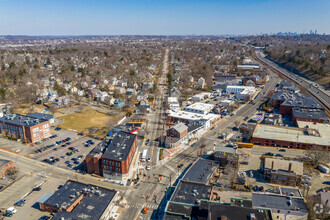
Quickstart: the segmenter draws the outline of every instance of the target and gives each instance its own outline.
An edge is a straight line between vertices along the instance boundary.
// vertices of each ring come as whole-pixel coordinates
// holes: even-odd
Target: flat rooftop
[[[218,165],[219,164],[214,161],[208,160],[200,158],[189,168],[189,169],[186,173],[182,179],[182,181],[187,182],[192,182],[202,184],[207,184],[208,181],[215,171],[215,170]]]
[[[74,195],[74,193],[84,191],[86,192],[86,195],[74,209],[70,212],[62,211],[56,214],[54,218],[59,220],[66,219],[99,219],[103,214],[116,195],[117,191],[85,184],[73,181],[69,181],[51,196],[45,203],[48,204],[64,204],[71,201],[70,195]]]
[[[207,120],[211,120],[221,116],[211,113],[205,115],[191,112],[185,111],[169,111],[169,116],[171,117],[180,119],[185,120],[192,121]]]
[[[214,107],[216,105],[199,102],[196,102],[196,103],[191,104],[193,105],[187,106],[185,107],[184,110],[189,111],[203,111],[207,113],[211,111]]]
[[[103,157],[104,158],[117,161],[124,161],[126,160],[134,142],[136,137],[136,135],[122,131],[119,132],[114,134],[111,142],[104,154]]]
[[[290,163],[292,166],[292,168],[291,168],[294,173],[298,175],[303,175],[303,162],[294,161],[275,158],[265,158],[265,163],[264,168],[269,169],[271,169],[273,163],[273,170],[281,170],[288,171]]]
[[[305,129],[303,128],[288,127],[269,125],[258,124],[255,128],[253,135],[254,138],[268,139],[275,140],[287,141],[295,143],[304,143],[312,145],[318,144],[317,145],[329,146],[330,144],[330,126],[326,125],[324,126],[320,126],[321,129],[317,131],[320,135],[321,136],[308,135],[304,133]]]
[[[197,204],[196,202],[201,199],[209,200],[209,198],[211,194],[212,187],[193,183],[191,183],[180,181],[181,182],[177,185],[173,194],[170,201],[179,203],[190,204]]]
[[[292,113],[294,117],[295,118],[299,118],[310,119],[325,120],[325,122],[328,118],[324,111],[321,109],[311,109],[295,107],[295,108],[292,109]]]
[[[308,210],[303,198],[298,198],[290,197],[277,194],[256,193],[252,193],[253,200],[253,207],[257,207],[268,208],[275,210],[281,210],[280,213],[285,214],[291,213],[292,216],[292,214],[302,216],[306,215],[308,212]]]
[[[31,127],[36,125],[40,123],[42,123],[47,121],[50,119],[39,118],[31,117],[19,114],[10,114],[12,115],[7,115],[1,118],[0,119],[1,122],[5,122],[6,123],[15,125],[20,126]]]

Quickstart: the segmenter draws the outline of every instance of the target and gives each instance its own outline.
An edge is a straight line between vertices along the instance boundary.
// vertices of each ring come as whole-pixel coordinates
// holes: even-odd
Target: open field
[[[57,117],[63,120],[63,123],[59,126],[64,129],[69,129],[87,134],[103,137],[109,130],[109,128],[113,127],[123,116],[122,114],[114,115],[109,115],[100,111],[89,108],[86,108],[80,112],[77,112]],[[96,129],[90,129],[94,127]]]

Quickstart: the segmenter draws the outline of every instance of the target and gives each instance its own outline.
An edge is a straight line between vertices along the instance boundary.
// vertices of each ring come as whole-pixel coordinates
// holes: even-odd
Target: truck
[[[142,154],[141,157],[141,162],[145,162],[147,157],[148,150],[146,149],[145,149]]]

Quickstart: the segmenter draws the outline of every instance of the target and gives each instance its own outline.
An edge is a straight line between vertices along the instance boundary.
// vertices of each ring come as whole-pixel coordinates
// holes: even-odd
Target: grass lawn
[[[96,136],[103,137],[106,135],[110,128],[112,128],[123,116],[124,115],[120,114],[114,116],[106,115],[108,114],[92,109],[88,108],[84,110],[83,111],[65,115],[57,118],[62,119],[64,120],[60,127],[64,129],[70,129],[75,130],[79,132],[83,132],[87,134],[91,134]],[[89,128],[92,128],[90,127],[95,127],[99,130],[95,133],[90,133]]]

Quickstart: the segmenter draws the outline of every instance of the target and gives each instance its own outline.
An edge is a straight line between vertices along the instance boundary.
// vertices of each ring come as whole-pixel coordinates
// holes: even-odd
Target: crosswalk
[[[127,208],[141,209],[145,207],[149,207],[147,208],[156,210],[158,207],[158,205],[157,204],[153,205],[125,205],[127,206],[125,208],[129,209]]]

